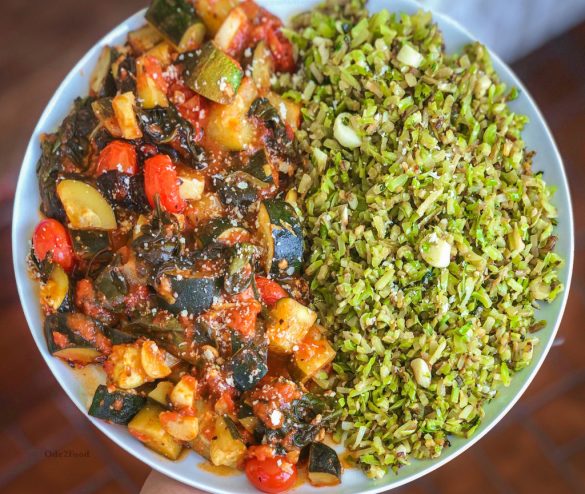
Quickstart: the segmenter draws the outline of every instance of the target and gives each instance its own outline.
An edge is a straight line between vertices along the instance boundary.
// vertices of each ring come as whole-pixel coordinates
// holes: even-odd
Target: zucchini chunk
[[[69,304],[70,292],[70,284],[68,276],[65,272],[59,265],[55,265],[52,270],[47,280],[40,286],[40,296],[42,304],[51,311],[55,312],[62,308],[66,308]]]
[[[112,107],[121,132],[122,137],[129,140],[141,138],[143,135],[139,125],[135,110],[136,103],[134,93],[129,91],[115,96],[112,102]]]
[[[174,50],[171,44],[167,41],[163,41],[158,44],[146,52],[146,55],[154,58],[158,60],[163,68],[171,64],[172,60],[172,54]]]
[[[312,310],[291,298],[282,298],[269,310],[269,319],[266,326],[266,331],[269,341],[269,348],[275,352],[280,353],[288,354],[293,352],[293,348],[303,339],[315,322],[317,318],[317,314]]]
[[[294,353],[293,361],[294,365],[293,376],[302,382],[305,382],[314,376],[324,367],[334,360],[336,353],[332,346],[324,335],[320,325],[314,325],[298,345],[299,348]]]
[[[259,233],[264,249],[264,267],[267,273],[272,273],[281,277],[292,276],[300,272],[304,249],[302,230],[298,217],[290,204],[280,199],[262,201],[258,215]]]
[[[186,311],[190,314],[197,315],[209,309],[213,303],[213,298],[219,296],[220,289],[217,278],[203,277],[195,273],[190,275],[180,274],[173,275],[168,273],[162,276],[157,285],[157,292],[169,311],[176,314]]]
[[[110,242],[108,232],[101,230],[70,230],[74,252],[77,257],[84,260],[90,260],[99,253],[110,250]]]
[[[91,106],[95,116],[103,127],[114,137],[122,137],[122,132],[115,115],[113,107],[113,97],[104,97],[93,102]]]
[[[145,57],[139,57],[136,61],[137,74],[136,79],[136,89],[138,98],[143,109],[152,109],[156,107],[161,107],[165,108],[169,106],[169,102],[165,93],[149,73],[146,68],[149,62]],[[158,61],[151,60],[152,63],[158,65]]]
[[[76,180],[67,179],[61,181],[57,186],[57,193],[64,207],[69,223],[73,229],[85,230],[89,229],[104,230],[113,230],[117,228],[116,218],[113,210],[106,200],[97,189],[86,183]]]
[[[238,420],[240,423],[249,433],[254,434],[257,432],[261,423],[259,418],[254,415],[253,411],[251,406],[245,403],[241,405],[237,415]]]
[[[216,431],[216,438],[211,441],[210,450],[210,458],[212,463],[217,466],[227,466],[232,468],[236,468],[243,462],[246,452],[246,447],[239,434],[235,425],[228,416],[217,418],[215,423]]]
[[[228,361],[228,367],[233,374],[233,379],[235,387],[241,392],[251,389],[256,386],[261,379],[268,373],[267,356],[266,348],[256,347],[243,347],[236,352]]]
[[[137,338],[136,336],[125,332],[113,327],[105,327],[105,335],[109,338],[113,345],[117,345],[131,343],[135,342]]]
[[[204,248],[214,243],[218,243],[230,246],[245,240],[249,239],[250,235],[246,229],[239,226],[234,226],[228,218],[222,217],[211,221],[200,231],[198,237]]]
[[[240,4],[241,0],[195,0],[195,8],[197,15],[201,18],[212,35],[214,35],[219,29],[231,10]]]
[[[192,5],[187,0],[153,0],[145,15],[146,19],[166,38],[181,52],[198,48],[201,44],[204,38],[206,29],[204,24],[198,17]]]
[[[128,42],[134,51],[138,54],[143,54],[157,45],[162,39],[162,34],[153,26],[148,24],[138,29],[133,31],[128,34]]]
[[[240,55],[247,40],[250,30],[250,22],[246,14],[242,8],[236,7],[231,10],[214,37],[214,41],[217,47],[231,56],[236,57]]]
[[[249,287],[252,281],[254,274],[253,264],[257,248],[251,244],[244,243],[234,246],[227,273],[225,274],[223,283],[224,289],[228,294],[233,295],[240,293]]]
[[[159,453],[172,460],[176,460],[179,456],[183,448],[181,443],[167,432],[164,429],[160,421],[159,415],[166,410],[160,405],[153,402],[148,402],[128,424],[128,429],[131,434],[149,448]]]
[[[308,477],[312,486],[332,486],[340,483],[342,470],[340,461],[336,452],[328,446],[322,443],[314,442],[309,446]]]
[[[103,329],[100,323],[80,313],[57,313],[46,316],[44,324],[44,330],[49,352],[53,355],[67,361],[84,365],[94,362],[110,349],[110,344],[103,334]]]
[[[257,129],[248,117],[248,112],[251,105],[256,98],[257,94],[257,90],[255,85],[251,78],[245,77],[242,82],[234,101],[228,105],[217,104],[211,105],[208,115],[208,124],[206,128],[208,139],[225,149],[231,151],[241,151],[253,143],[256,135]]]
[[[210,100],[223,105],[231,104],[235,98],[243,78],[243,71],[238,62],[225,53],[212,42],[208,42],[202,49],[200,54],[186,81],[188,87]]]
[[[118,424],[126,425],[140,410],[144,406],[146,399],[139,395],[118,390],[110,392],[106,385],[99,385],[95,392],[91,405],[88,412],[91,416]]]
[[[160,381],[152,391],[148,394],[148,398],[149,398],[166,407],[170,406],[169,405],[169,397],[174,387],[173,383],[169,381]]]
[[[101,96],[103,94],[107,79],[110,73],[110,69],[112,61],[112,49],[108,46],[104,46],[90,78],[90,94],[97,96]]]

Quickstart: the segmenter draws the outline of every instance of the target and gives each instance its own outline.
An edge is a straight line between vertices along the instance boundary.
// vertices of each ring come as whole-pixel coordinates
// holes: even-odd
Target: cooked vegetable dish
[[[499,81],[481,44],[470,45],[459,55],[446,55],[441,34],[426,13],[398,16],[385,11],[369,16],[361,0],[333,1],[294,19],[291,29],[251,0],[153,0],[146,13],[147,25],[129,33],[125,45],[104,47],[91,77],[89,96],[78,99],[56,133],[43,135],[37,172],[43,218],[33,234],[30,265],[38,281],[49,353],[73,366],[101,365],[107,380],[96,388],[88,414],[126,427],[138,441],[172,461],[191,448],[215,466],[244,470],[250,482],[263,492],[279,493],[297,486],[299,468],[313,486],[333,486],[342,480],[342,461],[325,441],[327,432],[370,477],[379,477],[414,458],[437,457],[448,443],[448,434],[471,435],[481,422],[484,404],[530,362],[541,324],[535,316],[536,301],[552,301],[562,288],[556,273],[562,260],[554,253],[555,210],[541,175],[534,172],[520,133],[526,120],[506,105],[516,94]]]
[[[43,136],[37,172],[44,217],[34,232],[31,260],[41,285],[41,302],[46,316],[44,326],[49,352],[74,366],[102,365],[108,381],[96,389],[88,414],[113,423],[127,425],[129,432],[146,446],[174,461],[190,447],[216,466],[245,469],[252,483],[266,492],[280,492],[295,485],[301,450],[312,451],[306,465],[318,485],[339,483],[341,472],[337,454],[322,442],[328,421],[329,399],[311,379],[319,372],[328,371],[335,353],[309,304],[309,287],[301,276],[304,242],[293,186],[295,172],[301,162],[293,137],[300,123],[300,105],[271,91],[274,73],[296,70],[292,44],[282,34],[280,21],[253,2],[154,0],[146,12],[147,25],[129,34],[126,45],[104,48],[91,79],[90,96],[79,99],[56,133]]]

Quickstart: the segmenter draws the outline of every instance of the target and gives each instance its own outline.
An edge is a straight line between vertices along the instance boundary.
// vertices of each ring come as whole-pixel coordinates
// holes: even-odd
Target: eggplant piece
[[[228,361],[227,367],[233,375],[234,386],[241,392],[249,390],[255,387],[258,383],[268,372],[267,357],[267,353],[266,348],[258,347],[244,347],[237,351]]]
[[[136,336],[116,328],[110,327],[105,327],[105,333],[106,335],[114,345],[127,344],[132,343],[136,341],[138,337]]]
[[[99,322],[79,313],[55,313],[47,316],[44,323],[44,330],[49,352],[53,355],[64,360],[80,364],[88,364],[94,362],[102,356],[104,351],[109,349],[110,343],[104,335],[103,327]]]
[[[117,390],[110,392],[106,385],[99,385],[95,392],[88,414],[97,418],[118,424],[126,425],[140,410],[146,402],[145,398],[136,394]]]
[[[264,183],[271,185],[274,183],[274,174],[273,167],[270,161],[269,157],[264,149],[261,149],[252,156],[245,170],[249,174]]]
[[[183,448],[181,442],[172,437],[169,433],[164,430],[159,418],[160,413],[164,412],[165,408],[158,404],[151,401],[146,404],[128,424],[128,429],[131,434],[143,443],[149,448],[159,453],[172,460],[176,460],[179,456]]]
[[[78,258],[89,261],[99,254],[110,250],[110,242],[108,232],[97,230],[75,230],[71,229],[70,231],[74,252]]]
[[[220,294],[219,280],[216,278],[199,276],[187,277],[184,275],[171,275],[165,274],[164,276],[170,286],[170,290],[165,290],[161,294],[161,281],[157,282],[159,296],[168,310],[176,314],[186,311],[188,314],[197,315],[209,309],[213,303],[214,297],[218,297]]]
[[[117,93],[126,93],[130,92],[134,93],[136,90],[136,60],[133,56],[122,53],[117,58],[112,65],[111,72],[117,89]]]
[[[329,486],[338,485],[341,481],[341,473],[342,475],[341,463],[337,454],[333,449],[322,443],[314,442],[309,446],[308,473],[308,477],[312,486]]]
[[[239,208],[244,211],[252,204],[258,200],[258,188],[254,182],[256,181],[251,177],[241,172],[232,174],[222,181],[218,181],[216,185],[218,194],[222,203],[226,206]]]
[[[281,199],[263,200],[260,206],[258,217],[259,231],[264,251],[264,266],[266,273],[271,273],[281,277],[288,277],[298,274],[301,268],[304,250],[303,234],[299,219],[291,205]]]
[[[104,297],[106,306],[109,310],[124,309],[125,302],[125,298],[129,291],[129,287],[125,278],[120,269],[118,255],[116,255],[111,263],[104,268],[95,279],[94,286]]]
[[[111,207],[99,191],[87,183],[76,180],[67,179],[61,181],[57,186],[57,193],[65,209],[71,227],[75,229],[80,229],[113,230],[117,228],[117,224],[115,215]]]
[[[150,209],[145,193],[144,186],[144,178],[142,174],[132,175],[120,172],[116,170],[110,170],[100,175],[97,179],[97,187],[111,205],[119,207],[138,213],[147,213]]]
[[[153,0],[145,15],[146,19],[167,39],[181,52],[198,48],[201,44],[204,38],[206,29],[203,23],[196,14],[193,6],[185,0]]]
[[[224,289],[228,294],[233,295],[240,293],[250,286],[254,275],[253,262],[256,252],[256,248],[253,244],[237,244],[234,248],[227,273],[224,277]]]

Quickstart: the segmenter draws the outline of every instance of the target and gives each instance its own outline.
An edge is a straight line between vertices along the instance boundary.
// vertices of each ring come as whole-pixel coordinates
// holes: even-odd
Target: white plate
[[[500,59],[494,56],[494,67],[506,83],[521,88],[520,97],[511,105],[515,111],[529,116],[530,122],[523,135],[528,147],[536,151],[534,165],[537,170],[543,170],[545,181],[558,187],[554,202],[559,212],[557,252],[567,260],[560,273],[560,278],[567,289],[554,303],[544,305],[537,317],[547,320],[547,327],[539,333],[541,344],[536,347],[532,364],[514,377],[510,388],[501,389],[496,399],[487,405],[485,419],[472,439],[451,438],[451,444],[437,460],[415,461],[395,475],[391,473],[379,481],[370,481],[357,470],[345,471],[341,487],[316,489],[306,484],[295,491],[299,494],[314,492],[321,494],[375,493],[403,485],[441,466],[474,444],[494,426],[516,402],[534,377],[550,348],[559,325],[567,299],[573,261],[573,222],[569,191],[560,155],[544,120],[524,87]],[[38,300],[38,289],[27,275],[26,258],[30,248],[30,238],[39,218],[39,199],[35,168],[40,155],[39,138],[41,133],[54,131],[69,111],[75,97],[87,94],[89,77],[103,45],[124,43],[127,32],[143,24],[143,11],[131,17],[114,29],[92,48],[69,73],[46,107],[31,137],[22,166],[15,198],[12,233],[14,264],[18,290],[29,327],[42,355],[61,386],[85,415],[88,401],[87,379],[83,380],[65,364],[49,355],[42,332],[42,323]],[[88,417],[97,427],[121,447],[153,468],[184,483],[215,493],[257,493],[242,476],[221,478],[197,468],[202,459],[192,452],[179,462],[171,462],[149,450],[129,435],[125,427],[113,425]],[[474,39],[453,20],[436,13],[435,18],[443,32],[448,51],[455,51]],[[293,3],[287,0],[259,1],[284,20],[296,12],[308,9],[319,2],[312,0],[297,0]],[[419,7],[412,0],[372,0],[369,5],[372,13],[385,7],[393,11],[415,12]]]

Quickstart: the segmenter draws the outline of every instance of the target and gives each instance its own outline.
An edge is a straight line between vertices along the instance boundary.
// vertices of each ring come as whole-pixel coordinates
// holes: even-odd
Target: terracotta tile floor
[[[68,400],[43,363],[29,335],[19,306],[13,279],[10,249],[10,224],[11,200],[19,164],[31,129],[51,94],[68,69],[103,33],[144,4],[137,0],[102,0],[98,2],[66,0],[39,2],[32,0],[2,0],[0,7],[0,30],[2,37],[0,48],[0,187],[0,307],[0,353],[3,357],[0,391],[0,492],[13,494],[60,493],[137,493],[149,470],[96,431]],[[515,69],[537,100],[554,133],[564,158],[572,189],[577,223],[577,249],[574,283],[559,337],[563,344],[554,348],[537,378],[524,397],[503,422],[486,438],[468,452],[433,474],[401,490],[405,494],[577,493],[585,491],[585,254],[585,95],[585,28],[583,24],[515,64]],[[74,452],[77,457],[64,457],[68,451]]]

